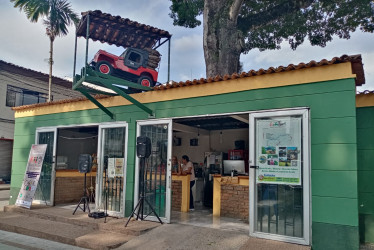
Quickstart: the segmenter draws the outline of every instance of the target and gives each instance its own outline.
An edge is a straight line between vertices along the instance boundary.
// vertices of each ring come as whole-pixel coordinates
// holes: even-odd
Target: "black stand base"
[[[87,196],[83,196],[80,200],[78,204],[73,213],[73,216],[79,207],[83,212],[86,212],[86,207],[88,211],[90,214],[89,201],[89,200]],[[82,209],[81,205],[82,203],[83,207]]]
[[[140,217],[141,222],[142,221],[149,215],[153,212],[157,218],[160,223],[163,224],[163,223],[156,212],[153,208],[152,206],[147,200],[144,196],[141,196],[136,206],[129,217],[125,225],[126,228],[128,224],[131,219],[135,214],[137,215],[137,221]],[[144,201],[147,203],[151,210],[151,213],[150,213],[144,217],[143,214],[144,205]],[[136,213],[136,211],[138,208],[138,212]]]
[[[81,198],[74,211],[73,214],[73,216],[79,207],[83,212],[86,212],[86,206],[90,214],[89,201],[89,200],[87,196],[86,183],[86,174],[88,173],[85,173],[84,176],[84,185],[83,196]],[[83,207],[82,209],[81,205],[82,203]]]

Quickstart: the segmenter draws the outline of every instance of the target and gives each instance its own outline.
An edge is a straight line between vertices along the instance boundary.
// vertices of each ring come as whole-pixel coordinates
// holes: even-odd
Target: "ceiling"
[[[238,115],[213,116],[196,117],[177,119],[173,120],[173,129],[177,131],[183,131],[183,129],[188,129],[188,127],[195,130],[207,131],[216,130],[238,129],[243,128],[248,128],[248,114],[242,114]]]

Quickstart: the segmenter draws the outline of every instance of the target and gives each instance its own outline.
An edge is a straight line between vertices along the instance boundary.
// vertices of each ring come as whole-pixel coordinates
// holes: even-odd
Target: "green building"
[[[155,210],[163,221],[170,222],[176,195],[171,184],[177,179],[171,172],[171,157],[187,154],[194,163],[197,180],[195,200],[209,206],[209,200],[217,203],[217,197],[210,196],[204,186],[204,197],[200,197],[199,178],[202,171],[214,179],[227,174],[228,161],[244,161],[245,170],[233,172],[238,178],[247,180],[246,210],[249,236],[285,241],[298,244],[311,245],[313,249],[358,249],[361,241],[374,243],[373,199],[373,186],[370,181],[373,171],[371,163],[373,120],[370,115],[374,107],[356,107],[356,87],[365,84],[361,56],[356,55],[263,70],[244,72],[240,74],[161,85],[150,91],[130,95],[153,112],[153,117],[120,96],[100,96],[95,99],[114,115],[113,119],[87,99],[75,99],[13,108],[16,112],[11,189],[11,204],[15,203],[22,184],[31,144],[48,144],[38,192],[33,201],[54,205],[80,201],[84,173],[79,173],[78,161],[81,154],[91,154],[93,159],[92,171],[87,176],[88,188],[95,197],[96,208],[103,209],[105,204],[104,194],[109,190],[107,208],[109,213],[128,217],[138,201],[139,193],[140,168],[145,170],[146,193]],[[141,136],[149,137],[151,142],[150,153],[142,166],[137,139]],[[207,152],[222,152],[222,162],[207,165]],[[223,215],[224,204],[221,192],[220,211],[214,213]],[[233,157],[232,152],[241,152],[240,158]],[[236,178],[229,175],[231,182]]]

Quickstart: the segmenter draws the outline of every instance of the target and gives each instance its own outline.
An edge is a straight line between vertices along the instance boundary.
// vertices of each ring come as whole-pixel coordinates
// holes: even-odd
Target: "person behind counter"
[[[175,156],[173,156],[172,159],[172,173],[179,173],[180,171],[180,164],[178,162],[178,158]]]
[[[190,174],[190,210],[193,211],[194,209],[194,203],[192,189],[195,183],[195,173],[194,168],[192,162],[189,161],[189,157],[187,155],[183,155],[182,158],[181,163],[181,174]]]

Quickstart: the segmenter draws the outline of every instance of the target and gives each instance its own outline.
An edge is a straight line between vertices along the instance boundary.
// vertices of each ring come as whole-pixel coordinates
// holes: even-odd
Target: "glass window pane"
[[[259,167],[256,171],[256,190],[257,201],[256,212],[257,216],[256,231],[273,234],[283,235],[303,238],[303,225],[304,221],[303,216],[303,161],[302,157],[303,153],[302,142],[302,116],[286,116],[284,117],[277,117],[256,119],[256,151],[255,155],[257,164]]]
[[[126,131],[125,127],[120,127],[118,128],[106,128],[102,129],[102,139],[101,144],[102,152],[102,156],[104,160],[104,164],[102,186],[102,197],[101,201],[100,208],[106,208],[110,211],[123,212],[123,193],[125,157],[125,141]]]
[[[45,155],[38,186],[35,195],[34,200],[38,200],[50,202],[51,191],[52,169],[53,158],[54,136],[54,132],[41,132],[40,134],[39,132],[39,137],[38,144],[47,144],[46,154]]]
[[[139,166],[139,169],[143,167],[144,171],[144,175],[145,181],[144,189],[145,197],[152,206],[156,212],[160,217],[165,217],[166,184],[167,176],[167,160],[168,138],[168,124],[158,124],[156,125],[149,125],[141,126],[141,136],[145,136],[150,138],[151,142],[151,155],[145,159],[145,166]],[[144,214],[148,214],[151,213],[151,209],[145,201],[144,206]],[[139,186],[140,194],[143,187]],[[140,185],[143,182],[139,182]]]

